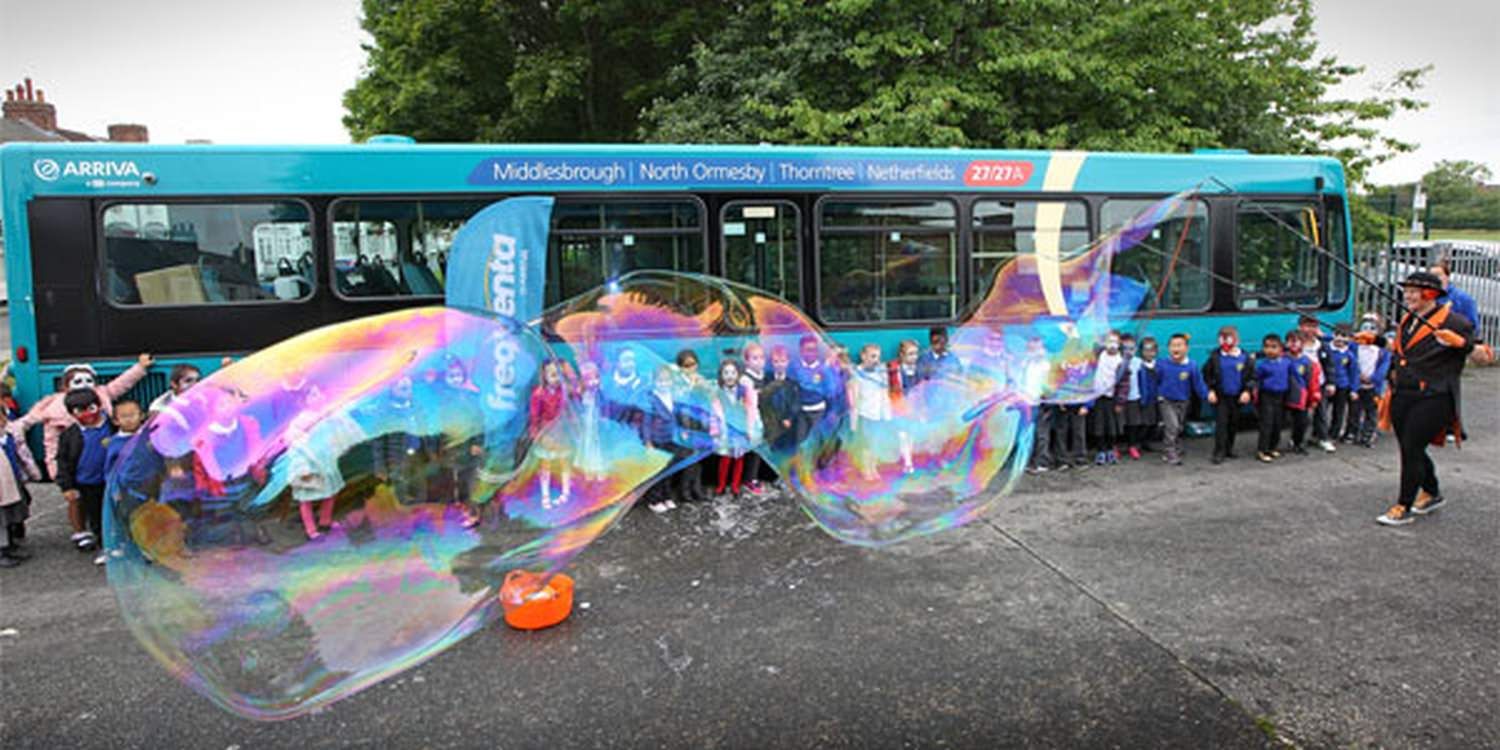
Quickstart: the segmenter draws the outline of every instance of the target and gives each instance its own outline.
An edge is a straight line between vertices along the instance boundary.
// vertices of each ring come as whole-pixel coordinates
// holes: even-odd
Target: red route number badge
[[[1034,165],[1027,161],[975,161],[968,164],[964,177],[964,185],[969,186],[982,186],[1005,187],[1020,186],[1029,181],[1033,173]]]

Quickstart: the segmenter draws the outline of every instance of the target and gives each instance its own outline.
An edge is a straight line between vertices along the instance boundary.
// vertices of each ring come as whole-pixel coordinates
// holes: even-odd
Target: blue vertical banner
[[[506,199],[492,204],[471,217],[459,230],[450,249],[446,271],[445,294],[447,306],[489,312],[511,317],[525,324],[539,316],[544,304],[546,258],[553,198],[548,196],[528,196]]]

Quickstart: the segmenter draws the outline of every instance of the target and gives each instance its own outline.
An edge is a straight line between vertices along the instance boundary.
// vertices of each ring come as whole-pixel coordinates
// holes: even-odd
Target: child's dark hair
[[[1148,344],[1155,346],[1158,344],[1157,340],[1152,336],[1147,335],[1141,338],[1139,342],[1140,346],[1144,348]]]
[[[100,399],[97,393],[91,388],[81,388],[68,391],[64,397],[64,404],[69,413],[100,404]]]
[[[940,335],[946,337],[948,333],[946,326],[934,326],[929,328],[929,338]]]
[[[1354,331],[1350,323],[1339,323],[1334,328],[1334,334],[1338,336],[1348,337],[1352,337]]]
[[[1186,344],[1189,340],[1189,336],[1185,333],[1178,332],[1170,335],[1169,339],[1169,343],[1180,339]]]
[[[1135,335],[1128,333],[1124,333],[1119,336],[1121,343],[1128,342],[1132,342],[1136,341]]]
[[[1263,337],[1262,342],[1263,346],[1274,343],[1274,344],[1281,345],[1283,340],[1275,333],[1268,333]]]
[[[201,370],[196,366],[189,364],[176,364],[171,370],[169,376],[169,382],[174,384],[179,382],[190,373],[195,373],[201,375]]]
[[[1239,334],[1237,327],[1230,325],[1225,325],[1220,328],[1218,332],[1218,336],[1222,336],[1231,334],[1238,338]]]
[[[1314,315],[1304,313],[1299,317],[1298,324],[1299,327],[1306,324],[1311,323],[1315,325],[1320,325],[1318,320]]]
[[[678,367],[686,367],[689,361],[695,364],[700,363],[699,357],[692,349],[683,349],[676,354],[675,361]]]
[[[1289,344],[1294,340],[1303,341],[1304,337],[1300,330],[1293,329],[1285,334],[1284,341]]]

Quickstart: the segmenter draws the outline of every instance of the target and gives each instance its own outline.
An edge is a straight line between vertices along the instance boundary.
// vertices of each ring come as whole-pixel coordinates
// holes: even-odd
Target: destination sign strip
[[[554,188],[645,188],[679,186],[718,187],[799,188],[817,187],[896,188],[1019,187],[1029,184],[1038,171],[1034,162],[1022,160],[981,160],[966,158],[878,159],[801,159],[756,157],[654,158],[602,157],[497,157],[484,159],[470,172],[468,183],[481,186],[530,186]]]

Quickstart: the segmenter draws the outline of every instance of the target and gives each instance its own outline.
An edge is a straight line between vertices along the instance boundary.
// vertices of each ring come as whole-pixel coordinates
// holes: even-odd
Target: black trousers
[[[1293,447],[1301,448],[1305,442],[1309,425],[1309,417],[1314,416],[1311,410],[1287,408],[1286,412],[1290,426],[1290,436]]]
[[[1074,464],[1078,465],[1087,464],[1085,440],[1087,416],[1081,412],[1084,407],[1077,405],[1057,405],[1053,417],[1053,444],[1058,465]]]
[[[1399,390],[1392,395],[1391,410],[1392,424],[1399,443],[1401,465],[1399,503],[1408,508],[1412,505],[1420,488],[1435,496],[1439,494],[1439,486],[1434,464],[1427,452],[1430,443],[1454,422],[1454,404],[1450,393],[1424,395],[1418,392]]]
[[[105,485],[101,484],[80,484],[75,486],[80,496],[79,502],[84,514],[88,528],[103,545],[102,513]]]
[[[1257,406],[1259,423],[1259,444],[1258,449],[1260,453],[1271,453],[1279,447],[1285,409],[1284,405],[1286,392],[1262,390],[1259,394],[1259,401]]]
[[[1344,434],[1344,424],[1349,405],[1349,393],[1348,389],[1338,388],[1332,396],[1328,398],[1330,419],[1327,429],[1327,439],[1335,440]]]
[[[1055,407],[1049,404],[1038,404],[1033,407],[1036,416],[1034,427],[1034,442],[1029,464],[1033,468],[1051,468],[1053,463],[1052,454],[1052,436]]]
[[[1234,446],[1237,416],[1241,405],[1238,401],[1239,396],[1216,393],[1218,403],[1214,406],[1215,414],[1215,436],[1214,457],[1226,457],[1234,454]]]
[[[1355,440],[1362,443],[1370,441],[1374,435],[1378,418],[1378,407],[1375,393],[1373,389],[1360,389],[1357,393],[1358,398],[1351,403],[1345,434],[1345,438]]]

